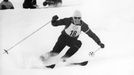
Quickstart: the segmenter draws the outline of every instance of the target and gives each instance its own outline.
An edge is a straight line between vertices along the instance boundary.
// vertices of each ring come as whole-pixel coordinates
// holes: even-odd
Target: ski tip
[[[88,64],[88,61],[85,61],[80,64],[83,66],[84,66]]]
[[[45,67],[47,68],[51,68],[52,69],[57,65],[53,64],[51,65]]]
[[[77,65],[82,66],[86,66],[88,63],[88,61],[84,61],[82,62],[75,63],[71,63],[67,66]]]

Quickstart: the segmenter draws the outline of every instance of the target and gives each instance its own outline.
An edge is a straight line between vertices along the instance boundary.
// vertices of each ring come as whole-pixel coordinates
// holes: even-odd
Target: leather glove
[[[99,45],[102,49],[103,48],[106,46],[102,43],[99,43]]]
[[[57,20],[59,17],[56,15],[52,17],[52,20]]]

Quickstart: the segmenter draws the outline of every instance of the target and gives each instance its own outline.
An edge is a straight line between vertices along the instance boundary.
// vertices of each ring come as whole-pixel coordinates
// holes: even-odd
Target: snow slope
[[[65,5],[71,3],[73,4],[73,2],[79,4],[79,5],[64,7],[55,8],[43,9],[36,9],[30,10],[22,9],[20,5],[21,4],[21,0],[12,1],[15,5],[16,9],[14,10],[8,10],[0,11],[0,42],[1,40],[0,47],[0,59],[1,63],[0,67],[0,75],[45,75],[43,74],[52,75],[68,75],[68,74],[72,75],[76,75],[76,74],[80,75],[84,74],[85,75],[132,75],[134,74],[133,70],[134,64],[134,46],[133,48],[134,42],[133,41],[134,36],[133,32],[134,18],[134,13],[133,9],[134,9],[133,1],[131,0],[121,0],[123,1],[117,0],[96,0],[92,1],[88,0],[83,0],[78,2],[77,0],[65,0]],[[106,46],[105,48],[98,52],[96,54],[94,57],[89,57],[87,52],[95,50],[99,47],[94,42],[94,41],[85,34],[83,32],[79,38],[82,42],[82,46],[78,52],[73,57],[68,60],[71,62],[89,60],[90,62],[87,66],[83,67],[77,66],[73,67],[60,67],[52,70],[40,69],[30,69],[29,67],[33,64],[40,65],[40,61],[36,61],[39,55],[49,51],[52,49],[60,33],[64,27],[54,27],[50,24],[49,24],[29,38],[11,50],[9,55],[3,54],[2,55],[3,49],[7,49],[9,48],[22,39],[43,25],[49,21],[50,21],[53,15],[57,15],[61,18],[68,17],[72,16],[73,12],[76,8],[77,9],[81,10],[82,14],[82,18],[89,26],[100,38],[102,41]],[[38,1],[38,2],[41,6],[42,1]],[[78,3],[80,2],[82,3],[80,4]]]

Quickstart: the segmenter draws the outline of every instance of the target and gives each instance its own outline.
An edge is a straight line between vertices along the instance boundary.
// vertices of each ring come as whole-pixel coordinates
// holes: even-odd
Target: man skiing
[[[62,2],[62,0],[47,0],[43,2],[43,6],[48,6],[46,5],[51,6],[55,6],[53,7],[61,6]]]
[[[90,37],[102,48],[104,48],[104,45],[100,40],[95,33],[93,33],[86,23],[83,20],[82,22],[81,15],[80,11],[76,10],[74,13],[73,17],[66,18],[60,19],[58,21],[58,16],[56,15],[52,17],[52,21],[51,22],[53,26],[58,26],[65,25],[65,27],[62,32],[57,41],[54,47],[53,46],[53,50],[47,53],[48,54],[46,58],[45,59],[45,57],[41,57],[41,58],[44,62],[45,60],[46,59],[46,60],[50,58],[48,57],[52,57],[57,55],[62,51],[65,46],[69,46],[70,47],[67,52],[66,52],[64,56],[62,56],[63,61],[66,61],[67,58],[69,58],[76,53],[81,46],[82,44],[80,40],[77,40],[81,32],[82,31],[88,35]],[[49,66],[49,67],[53,67],[51,66],[53,65]]]
[[[12,3],[8,0],[3,0],[0,4],[0,8],[1,10],[6,9],[14,9],[14,7]]]

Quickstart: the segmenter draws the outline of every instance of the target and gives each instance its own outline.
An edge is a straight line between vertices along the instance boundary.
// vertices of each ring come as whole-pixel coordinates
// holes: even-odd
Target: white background
[[[80,75],[84,74],[85,75],[134,75],[134,38],[134,29],[133,31],[134,25],[134,9],[133,0],[63,0],[63,5],[65,5],[65,7],[54,8],[42,9],[22,9],[22,6],[23,0],[10,0],[14,5],[15,9],[13,10],[5,10],[0,11],[0,50],[1,54],[0,55],[0,71],[1,75],[45,75],[43,74],[50,75],[76,75],[76,74]],[[36,61],[35,61],[38,56],[39,58],[39,55],[49,51],[52,50],[52,49],[60,34],[60,33],[64,27],[53,27],[50,23],[38,32],[20,44],[12,49],[13,50],[9,51],[9,55],[3,54],[3,49],[7,49],[11,47],[16,43],[37,29],[49,21],[50,21],[53,15],[57,15],[60,17],[58,18],[70,17],[76,9],[80,10],[82,14],[82,18],[89,26],[98,36],[105,45],[106,47],[100,51],[96,53],[97,54],[93,57],[88,56],[88,52],[96,50],[99,46],[90,38],[85,34],[83,32],[78,39],[82,41],[82,46],[77,53],[73,57],[68,60],[72,62],[78,61],[89,60],[89,64],[87,66],[83,67],[78,66],[72,67],[60,67],[52,70],[40,69],[29,69],[29,67],[33,64],[39,65],[40,63]],[[38,5],[42,8],[42,4],[43,0],[37,0]]]

